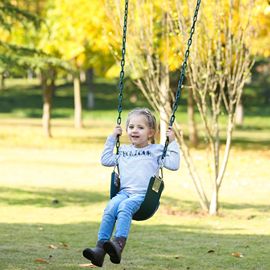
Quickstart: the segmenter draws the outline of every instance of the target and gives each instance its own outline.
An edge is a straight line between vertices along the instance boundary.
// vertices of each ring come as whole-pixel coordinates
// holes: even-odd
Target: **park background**
[[[93,268],[91,264],[82,257],[82,250],[95,244],[100,220],[109,195],[110,176],[111,170],[100,165],[100,157],[107,135],[112,132],[117,116],[118,89],[121,53],[122,18],[124,1],[63,1],[31,1],[23,0],[11,1],[3,0],[0,5],[0,18],[2,23],[0,29],[0,65],[1,79],[0,104],[0,270],[52,269],[74,269]],[[200,203],[187,165],[182,157],[180,170],[176,172],[165,171],[165,187],[159,210],[151,219],[133,224],[121,265],[113,265],[106,259],[103,269],[180,269],[225,270],[229,269],[270,270],[270,217],[269,200],[270,196],[269,171],[270,119],[269,38],[270,14],[268,1],[225,1],[203,1],[198,19],[194,42],[190,50],[191,58],[188,63],[197,64],[192,55],[198,52],[200,42],[196,35],[203,36],[202,26],[214,13],[231,14],[230,4],[233,12],[232,27],[241,28],[240,23],[251,24],[246,30],[244,50],[251,62],[241,90],[240,115],[234,127],[230,153],[227,166],[219,193],[217,214],[210,214]],[[162,24],[168,22],[166,14],[170,14],[174,1],[130,1],[130,19],[127,40],[126,78],[124,82],[123,125],[129,109],[139,106],[151,107],[151,101],[143,93],[138,82],[142,75],[148,75],[145,68],[136,72],[129,64],[141,56],[141,49],[148,43],[136,42],[139,37],[136,28],[151,29],[141,24],[143,17],[150,16],[156,23],[154,48],[160,57],[160,63],[166,63],[170,80],[168,88],[174,95],[196,1],[182,1],[183,14],[189,20],[182,22],[184,36],[172,31],[167,37],[165,32],[158,32]],[[194,104],[194,117],[198,137],[196,142],[190,134],[189,101],[189,90],[193,83],[188,71],[176,118],[181,125],[180,129],[201,175],[206,195],[211,197],[212,182],[208,180],[213,173],[204,169],[209,167],[209,150],[204,142],[206,137],[198,110]],[[226,140],[226,119],[222,110],[220,126],[220,148],[222,153]],[[206,24],[209,29],[208,37],[220,42],[218,28],[214,24]],[[158,118],[162,112],[156,109],[154,104],[153,108]],[[247,4],[251,12],[242,13]],[[164,39],[172,44],[168,48]],[[167,58],[162,54],[168,49]],[[250,21],[246,18],[247,14],[251,14]],[[121,141],[127,142],[125,134]]]

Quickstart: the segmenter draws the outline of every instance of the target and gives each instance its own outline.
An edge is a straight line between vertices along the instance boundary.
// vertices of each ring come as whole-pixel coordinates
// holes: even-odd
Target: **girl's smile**
[[[130,119],[129,123],[127,127],[127,133],[130,140],[133,145],[138,148],[142,148],[148,145],[148,142],[150,138],[154,135],[154,130],[149,127],[147,121],[147,120],[144,115],[132,115]]]

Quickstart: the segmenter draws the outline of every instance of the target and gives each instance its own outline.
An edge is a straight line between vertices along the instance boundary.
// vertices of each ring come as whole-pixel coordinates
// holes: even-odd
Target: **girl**
[[[120,125],[116,126],[112,135],[108,136],[101,158],[101,163],[105,166],[115,166],[118,159],[119,170],[121,175],[120,191],[112,198],[105,209],[98,234],[98,240],[95,248],[86,248],[83,252],[83,256],[88,259],[95,265],[101,267],[103,263],[106,253],[108,253],[112,263],[119,264],[121,260],[121,254],[124,248],[129,232],[133,215],[139,208],[144,199],[150,178],[158,172],[159,168],[159,164],[164,148],[161,144],[154,144],[154,136],[156,132],[156,120],[153,114],[147,108],[138,108],[131,111],[128,115],[126,126],[126,131],[131,143],[130,145],[121,145],[118,158],[113,152],[117,137],[122,135],[122,130]],[[164,167],[171,170],[178,170],[180,162],[179,148],[173,131],[170,127],[166,134],[169,140],[168,150],[164,162]],[[115,226],[116,228],[114,238],[110,240]]]

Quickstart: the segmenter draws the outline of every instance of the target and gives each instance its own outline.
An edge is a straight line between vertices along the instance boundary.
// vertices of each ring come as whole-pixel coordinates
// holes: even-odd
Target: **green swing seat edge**
[[[114,170],[111,175],[111,179],[110,194],[110,198],[112,199],[119,191],[119,186],[116,185],[115,180],[117,176],[117,174]]]
[[[155,176],[154,176],[150,179],[149,183],[145,198],[141,206],[138,211],[134,214],[133,219],[134,220],[139,221],[146,220],[153,216],[158,209],[160,203],[159,203],[162,192],[164,188],[164,182],[162,181],[159,188],[157,192],[153,190],[153,185],[155,181]],[[118,192],[120,188],[116,186],[114,182],[115,180],[115,172],[113,172],[111,176],[111,181],[110,198],[114,197]]]

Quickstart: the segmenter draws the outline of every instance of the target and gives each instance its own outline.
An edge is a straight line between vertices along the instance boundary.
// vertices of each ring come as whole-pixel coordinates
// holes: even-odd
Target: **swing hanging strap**
[[[177,90],[174,103],[173,105],[172,114],[169,121],[169,128],[172,128],[173,124],[175,120],[175,114],[179,105],[180,98],[181,96],[181,92],[185,76],[185,74],[187,66],[187,62],[189,55],[192,42],[193,35],[195,31],[195,27],[197,20],[199,10],[201,2],[201,0],[197,0],[197,2],[193,18],[193,21],[190,32],[190,36],[187,43],[187,48],[185,52],[184,59],[181,69],[180,76],[178,83]],[[166,155],[169,143],[169,140],[167,136],[167,138],[164,146],[163,153],[161,159],[160,165],[161,169],[164,165],[164,159]]]

